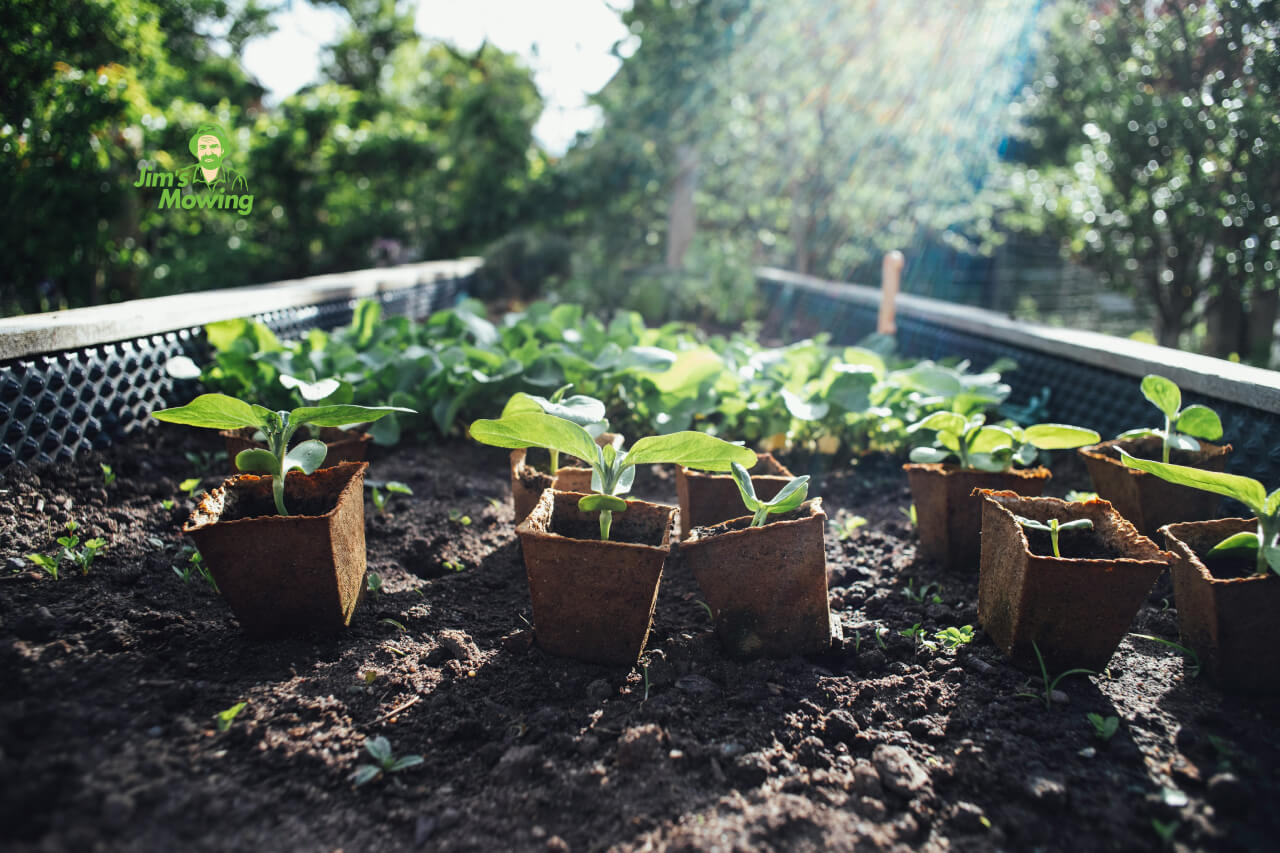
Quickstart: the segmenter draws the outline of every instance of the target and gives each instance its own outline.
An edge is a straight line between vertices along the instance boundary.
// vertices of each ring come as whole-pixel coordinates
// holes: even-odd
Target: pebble
[[[707,696],[716,692],[719,688],[708,678],[694,672],[676,679],[675,686],[678,690],[694,696]]]
[[[986,674],[992,671],[993,666],[980,658],[974,657],[968,657],[965,661],[965,666],[981,674]]]
[[[1058,690],[1053,690],[1050,695],[1051,701],[1055,703],[1066,704],[1070,702],[1070,698],[1069,695],[1062,691]]]
[[[1067,794],[1065,784],[1059,779],[1048,776],[1034,776],[1026,782],[1025,790],[1031,798],[1038,802],[1055,809],[1061,809],[1066,803]]]
[[[494,777],[502,781],[511,781],[529,774],[540,761],[540,752],[538,747],[533,745],[513,746],[507,749],[495,765],[491,772]]]
[[[438,634],[438,639],[442,646],[450,652],[453,658],[466,665],[471,666],[479,662],[481,657],[477,646],[467,633],[454,629],[443,629]]]
[[[424,815],[418,817],[415,823],[414,834],[414,842],[415,846],[422,846],[425,842],[431,838],[437,828],[438,822],[437,817]]]
[[[872,762],[878,771],[882,784],[890,790],[901,795],[909,797],[927,788],[930,781],[928,773],[918,764],[903,747],[881,744],[874,749],[872,756]]]
[[[17,557],[11,557],[6,560],[6,567],[13,572],[21,572],[26,570],[30,564],[26,561]]]

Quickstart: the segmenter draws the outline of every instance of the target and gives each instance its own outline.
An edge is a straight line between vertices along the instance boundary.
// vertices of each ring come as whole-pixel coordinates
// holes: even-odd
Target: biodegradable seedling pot
[[[533,608],[535,635],[539,646],[550,654],[603,664],[632,666],[637,662],[647,639],[664,564],[669,557],[677,508],[633,500],[627,501],[627,511],[614,514],[610,541],[599,540],[598,512],[580,512],[578,502],[585,494],[546,489],[530,514],[516,529],[524,556]]]
[[[567,463],[559,467],[553,476],[527,463],[527,449],[523,448],[510,451],[511,485],[515,524],[522,522],[530,513],[545,490],[550,488],[581,493],[590,493],[592,469],[581,461],[572,457],[562,460]],[[618,444],[622,436],[606,432],[594,439],[600,447]]]
[[[1040,671],[1032,643],[1036,643],[1050,674],[1077,667],[1102,672],[1158,577],[1173,557],[1141,534],[1105,500],[1071,503],[1048,497],[1026,498],[1009,491],[997,492],[982,490],[981,494],[982,522],[981,565],[979,584],[979,622],[990,637],[1019,667]],[[1088,518],[1094,529],[1063,531],[1060,535],[1061,557],[1053,557],[1048,533],[1023,528],[1015,519],[1015,515],[1042,522],[1055,518],[1062,522]]]
[[[691,569],[712,612],[718,636],[727,653],[736,657],[779,657],[827,651],[832,643],[824,541],[827,517],[817,498],[788,513],[772,517],[764,526],[750,527],[752,516],[740,517],[714,526],[694,528],[678,548],[682,561]]]
[[[1209,563],[1201,556],[1231,534],[1257,531],[1257,521],[1236,518],[1165,525],[1160,531],[1174,558],[1171,568],[1181,641],[1196,652],[1205,675],[1220,688],[1238,691],[1280,693],[1280,651],[1270,637],[1280,617],[1280,577],[1273,572],[1255,576],[1253,559]]]
[[[742,516],[745,511],[742,497],[732,476],[728,473],[718,474],[688,469],[682,466],[677,469],[676,482],[683,538],[687,538],[691,530],[697,527],[710,526]],[[771,500],[794,476],[769,453],[757,453],[757,463],[751,471],[751,480],[758,498],[763,501]]]
[[[1052,474],[1042,467],[994,472],[966,469],[949,463],[911,464],[903,465],[908,477],[917,516],[917,530],[923,554],[948,569],[976,569],[979,563],[982,504],[973,494],[975,489],[1006,490],[1028,496],[1040,496]]]
[[[319,439],[325,442],[328,450],[321,467],[332,467],[344,462],[359,462],[365,460],[372,435],[358,430],[344,430],[332,427],[324,427],[317,430]],[[234,471],[236,455],[244,450],[267,447],[266,443],[252,439],[256,429],[250,427],[236,430],[222,430],[218,433],[224,438],[229,461]]]
[[[1170,483],[1146,472],[1129,468],[1121,462],[1117,451],[1120,447],[1137,458],[1159,460],[1161,456],[1161,439],[1154,437],[1114,440],[1079,449],[1099,497],[1108,501],[1144,535],[1153,536],[1165,524],[1208,519],[1218,514],[1219,497],[1213,493]],[[1232,445],[1215,445],[1201,440],[1199,452],[1171,451],[1171,462],[1214,471],[1224,471]]]
[[[292,516],[276,515],[270,476],[246,475],[231,477],[201,500],[183,529],[197,545],[222,594],[248,634],[267,637],[289,635],[311,630],[336,631],[348,625],[365,584],[366,561],[362,488],[368,462],[348,462],[307,475],[295,470],[286,477],[285,499]]]

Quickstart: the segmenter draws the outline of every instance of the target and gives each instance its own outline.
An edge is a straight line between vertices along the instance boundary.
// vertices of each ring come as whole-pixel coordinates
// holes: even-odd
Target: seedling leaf
[[[223,394],[203,394],[184,406],[159,410],[151,414],[156,420],[186,425],[217,429],[237,429],[245,427],[266,427],[267,420],[263,413],[268,411]]]
[[[1150,373],[1141,380],[1141,388],[1143,395],[1169,418],[1175,417],[1181,406],[1181,395],[1180,390],[1176,384],[1167,378]]]
[[[1215,493],[1241,501],[1252,511],[1261,515],[1266,515],[1267,495],[1263,486],[1256,480],[1242,476],[1190,467],[1135,458],[1122,449],[1120,453],[1122,461],[1126,466],[1154,474],[1169,482]]]
[[[1068,425],[1055,424],[1037,424],[1027,427],[1024,434],[1025,441],[1043,450],[1069,449],[1097,443],[1102,439],[1096,431]]]
[[[1177,420],[1176,425],[1177,430],[1188,435],[1211,441],[1221,438],[1223,430],[1220,418],[1217,413],[1205,406],[1197,404],[1188,407],[1182,411]]]

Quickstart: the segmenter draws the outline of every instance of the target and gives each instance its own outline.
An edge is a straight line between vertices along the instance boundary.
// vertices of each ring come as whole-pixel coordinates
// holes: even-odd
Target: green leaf
[[[566,420],[584,427],[602,421],[605,416],[605,404],[599,400],[585,395],[575,395],[556,403],[542,397],[524,394],[545,413]],[[504,408],[503,417],[507,414]]]
[[[1050,423],[1048,424],[1037,424],[1027,427],[1024,432],[1024,437],[1027,442],[1042,450],[1070,449],[1098,443],[1102,437],[1095,431],[1069,425]]]
[[[1015,514],[1014,517],[1018,524],[1025,528],[1046,531],[1050,530],[1048,525],[1040,521],[1021,516]]]
[[[385,485],[386,490],[390,492],[409,495],[413,494],[412,489],[405,483],[398,481],[388,481]]]
[[[1012,462],[1022,466],[1028,466],[1035,462],[1040,450],[1033,445],[1028,443],[1022,443],[1017,449],[1013,455]]]
[[[1009,430],[998,426],[984,426],[979,429],[969,448],[969,452],[989,453],[1002,448],[1012,448],[1014,444],[1014,436]]]
[[[383,406],[369,407],[349,404],[317,407],[302,407],[293,409],[289,416],[293,425],[311,424],[322,427],[336,427],[375,421],[391,413],[417,414],[415,410],[396,406]]]
[[[367,764],[363,764],[358,767],[351,777],[354,783],[357,787],[365,784],[377,778],[382,773],[382,769],[377,766]]]
[[[752,450],[700,432],[692,431],[681,431],[662,436],[654,436],[643,438],[636,442],[626,457],[626,465],[663,463],[679,465],[704,471],[728,472],[732,462],[736,461],[748,468],[756,464],[757,458]]]
[[[368,432],[374,442],[380,446],[394,446],[400,441],[402,430],[399,417],[394,414],[390,414],[380,419],[369,427]]]
[[[1188,407],[1180,414],[1175,425],[1175,429],[1188,435],[1211,441],[1221,438],[1223,431],[1221,421],[1216,412],[1205,406],[1197,404]]]
[[[936,412],[908,427],[907,432],[912,433],[921,430],[943,431],[958,435],[963,434],[966,428],[966,419],[959,413],[945,412]]]
[[[1124,440],[1154,437],[1163,439],[1163,431],[1149,428],[1137,428],[1123,432],[1116,436],[1116,440]]]
[[[1159,375],[1149,374],[1142,379],[1140,387],[1144,396],[1168,417],[1172,418],[1176,416],[1181,406],[1181,395],[1179,387],[1172,381]]]
[[[331,378],[322,379],[315,382],[309,382],[287,374],[281,374],[278,378],[281,385],[290,389],[296,389],[304,400],[311,402],[318,402],[337,392],[341,386],[339,380]]]
[[[731,463],[731,474],[738,488],[745,506],[747,510],[753,513],[761,509],[761,503],[755,493],[754,485],[751,481],[750,475],[742,465],[735,461]]]
[[[951,452],[939,448],[929,447],[918,447],[912,449],[909,455],[910,462],[921,464],[934,464],[943,462],[952,456]]]
[[[586,495],[578,501],[578,509],[584,512],[591,512],[605,510],[616,512],[625,512],[627,508],[626,501],[616,496],[600,494]]]
[[[1200,445],[1197,440],[1187,435],[1180,434],[1176,432],[1169,437],[1168,442],[1171,449],[1194,453],[1200,450]]]
[[[364,299],[357,304],[353,316],[350,331],[354,339],[355,346],[363,348],[368,345],[374,335],[381,312],[381,303],[371,299]]]
[[[1059,524],[1059,531],[1093,529],[1093,523],[1091,519],[1083,518],[1063,523]]]
[[[501,413],[500,417],[505,418],[513,415],[542,412],[543,408],[538,403],[533,396],[523,392],[516,392],[508,400]]]
[[[994,453],[970,453],[968,457],[969,467],[975,470],[994,472],[1001,472],[1007,470],[1011,463],[1011,454],[998,452]]]
[[[389,772],[398,772],[424,763],[423,757],[419,755],[409,755],[396,760],[389,768]]]
[[[1280,511],[1280,489],[1277,489],[1269,494],[1265,503],[1265,513],[1268,517],[1277,515]]]
[[[680,353],[668,370],[652,376],[652,381],[659,391],[667,394],[684,393],[690,392],[705,380],[717,375],[725,368],[721,358],[710,349],[704,347]]]
[[[312,439],[300,443],[288,451],[284,459],[284,472],[286,473],[296,468],[301,470],[306,474],[311,474],[322,465],[327,454],[328,449],[324,442],[316,439]]]
[[[213,429],[237,429],[245,427],[265,427],[268,422],[260,413],[265,410],[251,405],[233,397],[221,394],[203,394],[184,406],[159,410],[152,413],[152,417],[160,421]]]
[[[1206,553],[1205,557],[1233,557],[1256,556],[1259,543],[1259,538],[1256,532],[1245,531],[1233,535],[1220,542]]]
[[[236,468],[242,472],[255,473],[275,474],[279,465],[279,461],[275,455],[265,448],[250,448],[238,453],[235,459]]]
[[[493,420],[477,420],[470,425],[470,433],[473,439],[482,443],[505,448],[525,448],[530,447],[552,449],[591,462],[598,460],[598,448],[591,436],[582,427],[565,420],[540,412],[531,412]]]
[[[220,712],[216,715],[217,725],[217,730],[220,732],[226,732],[236,717],[246,706],[248,702],[240,702],[225,710]]]
[[[388,740],[385,736],[379,736],[365,740],[366,751],[376,760],[381,764],[389,761],[393,755],[392,749]]]
[[[787,389],[783,388],[780,392],[786,409],[794,417],[803,421],[816,421],[826,416],[830,409],[830,405],[822,401],[814,402],[808,402]]]
[[[1257,480],[1237,475],[1135,458],[1122,449],[1120,453],[1123,463],[1129,467],[1151,473],[1169,482],[1222,495],[1241,501],[1252,511],[1264,516],[1267,499],[1267,495],[1264,488]]]
[[[779,514],[791,511],[806,501],[808,491],[809,475],[803,475],[794,478],[784,486],[774,498],[764,504],[772,513]]]

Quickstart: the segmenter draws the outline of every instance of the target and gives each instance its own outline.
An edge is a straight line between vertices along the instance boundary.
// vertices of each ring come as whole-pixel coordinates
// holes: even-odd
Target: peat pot
[[[1038,647],[1051,674],[1078,667],[1102,672],[1150,591],[1173,557],[1141,534],[1106,501],[1094,500],[1076,504],[1049,497],[1026,498],[1009,491],[996,492],[981,490],[982,534],[978,616],[984,630],[1018,667],[1039,672],[1033,641]],[[1024,529],[1013,517],[1017,515],[1044,523],[1053,518],[1063,522],[1086,518],[1092,521],[1094,529],[1061,531],[1059,541],[1062,557],[1054,558],[1048,532]]]
[[[276,515],[270,476],[242,475],[230,478],[202,498],[183,529],[200,551],[219,588],[246,633],[256,636],[282,636],[314,630],[334,632],[348,625],[365,584],[366,559],[364,525],[363,480],[369,463],[347,462],[306,475],[296,471],[287,474],[285,500],[292,516]]]
[[[972,496],[975,489],[1006,490],[1028,496],[1040,496],[1052,474],[1043,467],[994,472],[965,469],[953,464],[925,464],[911,463],[903,466],[908,478],[917,515],[917,530],[923,554],[948,569],[976,569],[980,559],[981,500]]]
[[[510,457],[511,485],[515,524],[522,522],[530,513],[545,490],[551,488],[588,494],[591,489],[592,469],[582,461],[574,457],[562,458],[566,464],[559,467],[553,475],[527,463],[527,449],[511,450]],[[623,436],[613,433],[603,433],[594,440],[601,447],[611,445],[619,447]],[[544,449],[538,453],[548,453]]]
[[[1174,555],[1171,571],[1182,642],[1195,651],[1207,678],[1223,689],[1253,692],[1280,693],[1280,652],[1271,635],[1280,616],[1280,577],[1272,573],[1253,575],[1253,559],[1207,563],[1201,556],[1222,540],[1236,533],[1257,530],[1257,521],[1236,518],[1172,524],[1160,529],[1167,547]]]
[[[598,512],[582,513],[577,506],[583,494],[546,488],[529,516],[516,528],[524,556],[533,609],[535,636],[540,647],[550,654],[603,664],[634,666],[647,640],[664,564],[669,556],[677,508],[633,500],[627,501],[628,510],[614,514],[610,541],[599,540]]]
[[[824,537],[827,518],[818,499],[812,499],[790,513],[772,517],[764,526],[751,527],[751,516],[742,517],[710,527],[696,527],[678,547],[681,560],[691,569],[714,617],[717,633],[726,652],[734,657],[779,656],[825,652],[832,644],[832,629],[828,599]]]
[[[1120,460],[1118,449],[1122,448],[1137,458],[1160,460],[1162,441],[1158,438],[1114,440],[1079,449],[1099,497],[1109,502],[1144,535],[1153,536],[1164,524],[1209,519],[1218,514],[1219,497],[1212,493],[1170,483],[1152,474],[1127,467]],[[1215,445],[1202,441],[1199,452],[1171,451],[1170,462],[1215,471],[1224,472],[1231,445]]]
[[[715,525],[742,516],[746,510],[739,490],[731,474],[717,474],[689,469],[682,466],[677,468],[676,482],[683,539],[688,537],[693,528]],[[757,462],[751,471],[751,478],[757,497],[764,501],[771,500],[794,476],[769,453],[757,453]]]
[[[317,430],[319,439],[325,442],[328,452],[321,467],[332,467],[344,462],[360,462],[366,458],[368,446],[373,436],[359,430],[344,430],[332,427],[324,427]],[[236,455],[244,450],[256,448],[266,448],[265,442],[253,440],[255,429],[251,427],[233,430],[222,430],[218,433],[224,438],[229,462],[234,472]]]

